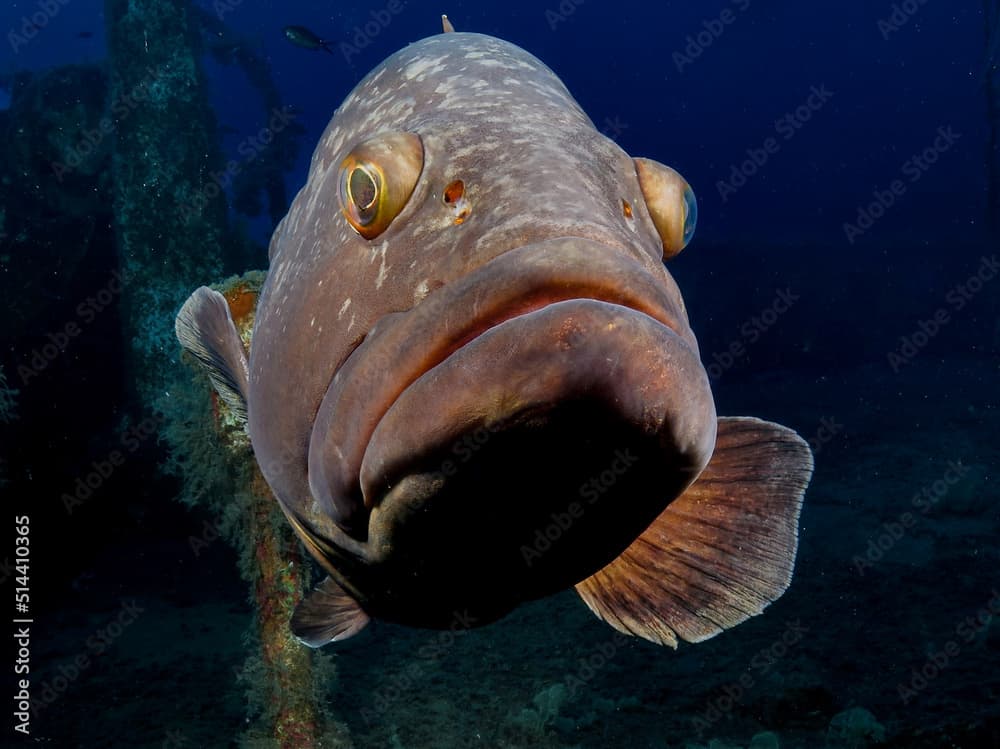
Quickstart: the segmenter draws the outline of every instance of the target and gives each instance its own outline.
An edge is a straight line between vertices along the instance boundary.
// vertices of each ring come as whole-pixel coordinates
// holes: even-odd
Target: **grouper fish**
[[[754,418],[719,418],[680,291],[665,264],[691,239],[697,207],[691,187],[676,171],[651,159],[633,158],[597,130],[555,74],[523,49],[487,35],[451,32],[413,43],[384,61],[357,85],[333,116],[312,157],[308,179],[274,233],[248,352],[222,295],[206,287],[198,288],[179,311],[175,327],[181,344],[205,366],[220,397],[245,423],[257,462],[290,524],[329,577],[301,602],[291,620],[292,633],[311,647],[348,638],[374,619],[427,628],[473,627],[496,621],[521,603],[573,587],[595,615],[617,630],[664,645],[702,641],[763,611],[791,583],[802,499],[813,468],[807,444],[789,428]]]

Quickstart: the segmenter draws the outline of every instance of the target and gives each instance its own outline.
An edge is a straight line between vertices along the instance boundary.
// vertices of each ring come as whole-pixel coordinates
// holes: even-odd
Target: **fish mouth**
[[[608,434],[627,447],[634,432],[676,461],[685,484],[700,472],[714,447],[715,408],[694,340],[665,269],[660,279],[631,257],[593,240],[564,237],[507,251],[470,274],[432,293],[410,311],[383,317],[337,372],[316,415],[309,452],[309,481],[314,500],[347,532],[368,537],[372,559],[388,554],[402,503],[410,514],[447,484],[450,468],[475,468],[481,455],[497,455],[514,449],[509,437],[541,433],[551,421],[553,439],[566,441],[589,419],[607,423]],[[482,441],[487,433],[490,450],[468,443]],[[476,459],[463,457],[474,450]]]

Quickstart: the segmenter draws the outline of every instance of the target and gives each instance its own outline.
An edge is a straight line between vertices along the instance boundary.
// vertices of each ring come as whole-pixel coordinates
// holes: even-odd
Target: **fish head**
[[[679,289],[663,263],[689,241],[696,213],[693,193],[677,172],[650,160],[634,159],[597,130],[550,69],[514,45],[479,34],[450,33],[414,43],[387,60],[361,82],[338,109],[313,155],[308,181],[271,239],[269,274],[258,307],[249,366],[249,431],[261,469],[296,529],[337,581],[375,615],[410,623],[441,627],[458,608],[492,620],[522,601],[572,585],[613,560],[697,477],[711,456],[716,436],[715,406]]]

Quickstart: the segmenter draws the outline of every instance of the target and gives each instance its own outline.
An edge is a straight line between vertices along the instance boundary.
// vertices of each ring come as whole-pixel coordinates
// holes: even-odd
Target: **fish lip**
[[[564,237],[523,246],[500,254],[470,273],[438,289],[405,313],[392,313],[378,322],[333,378],[314,421],[309,450],[308,471],[311,493],[340,526],[355,534],[363,533],[367,515],[383,492],[364,492],[360,483],[361,465],[370,439],[387,412],[413,383],[495,327],[563,302],[590,300],[616,305],[647,316],[670,330],[697,354],[697,347],[683,312],[665,284],[640,262],[603,242],[573,237]],[[473,313],[457,316],[455,310],[471,309]]]
[[[502,305],[497,315],[488,316],[481,320],[472,328],[438,361],[419,373],[413,381],[440,365],[486,333],[512,320],[539,312],[557,304],[576,301],[597,301],[615,305],[652,317],[677,334],[677,322],[654,307],[635,304],[624,304],[619,300],[606,299],[606,295],[595,293],[573,293],[569,294],[555,293],[547,297],[542,294],[528,302],[516,303],[516,299],[512,298],[509,305]],[[563,291],[563,288],[553,287],[553,290]]]

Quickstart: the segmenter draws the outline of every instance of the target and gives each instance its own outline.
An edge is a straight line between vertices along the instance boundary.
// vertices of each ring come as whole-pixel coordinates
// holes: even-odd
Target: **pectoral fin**
[[[224,295],[207,287],[199,287],[185,302],[178,314],[175,323],[175,332],[182,347],[193,355],[205,369],[217,393],[238,418],[245,422],[247,410],[248,374],[247,353],[234,322]]]
[[[363,611],[357,601],[347,593],[332,578],[326,578],[320,585],[303,599],[297,606],[290,623],[293,635],[306,645],[316,648],[332,642],[348,639],[364,628],[370,620],[369,616]]]
[[[753,418],[719,418],[716,450],[700,477],[660,514],[651,526],[614,561],[576,586],[578,593],[597,616],[621,632],[676,648],[678,637],[689,642],[701,642],[758,614],[785,591],[791,580],[797,545],[798,521],[803,495],[812,473],[813,461],[809,446],[795,432],[780,425]]]

